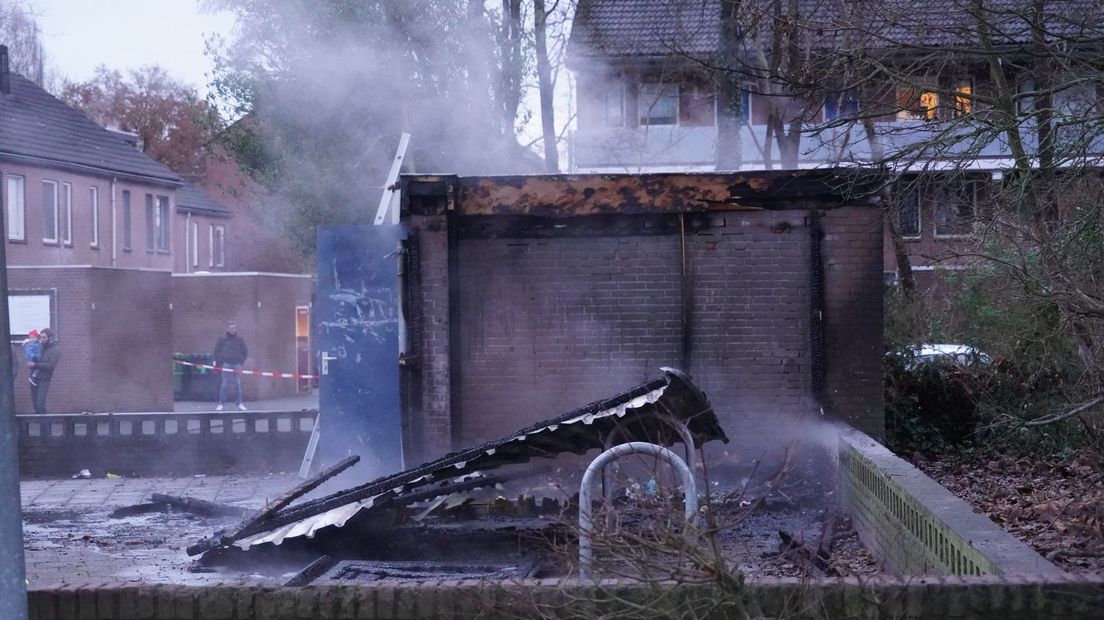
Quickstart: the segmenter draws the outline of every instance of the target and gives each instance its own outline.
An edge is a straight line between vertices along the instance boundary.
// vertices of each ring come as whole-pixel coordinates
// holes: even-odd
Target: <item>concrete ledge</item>
[[[276,411],[72,414],[16,415],[19,438],[21,476],[68,476],[82,469],[91,469],[95,475],[110,472],[125,475],[153,476],[287,471],[298,468],[317,417],[317,411]]]
[[[993,575],[1053,579],[1063,578],[1066,574],[1022,542],[1005,531],[910,464],[896,456],[875,440],[855,429],[841,434],[839,445],[839,481],[847,510],[863,542],[893,573],[905,575]]]
[[[723,587],[717,584],[643,583],[616,579],[588,585],[572,580],[533,580],[511,582],[443,581],[372,586],[312,586],[301,588],[230,586],[185,587],[168,585],[138,586],[126,584],[59,585],[28,592],[31,620],[73,620],[81,618],[158,618],[166,620],[227,620],[327,618],[338,620],[364,619],[510,617],[514,618],[633,617],[642,608],[650,609],[653,617],[684,617],[887,618],[907,620],[1018,618],[1096,619],[1104,605],[1104,581],[1072,578],[1049,580],[1008,579],[996,577],[953,578],[803,581],[794,579],[752,580]]]

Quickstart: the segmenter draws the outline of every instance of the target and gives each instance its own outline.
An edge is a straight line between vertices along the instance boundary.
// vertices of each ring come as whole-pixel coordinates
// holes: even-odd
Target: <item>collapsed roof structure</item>
[[[683,372],[665,367],[664,376],[551,419],[540,422],[494,441],[448,454],[442,458],[344,490],[293,506],[287,505],[356,461],[339,464],[288,494],[232,530],[221,531],[187,548],[189,555],[206,554],[233,546],[244,550],[267,543],[278,545],[288,538],[312,537],[322,528],[343,526],[352,518],[491,484],[500,479],[472,475],[537,458],[553,458],[565,453],[583,454],[590,450],[607,448],[616,444],[643,440],[667,446],[683,440],[683,430],[688,431],[696,449],[712,440],[729,441],[708,400]]]

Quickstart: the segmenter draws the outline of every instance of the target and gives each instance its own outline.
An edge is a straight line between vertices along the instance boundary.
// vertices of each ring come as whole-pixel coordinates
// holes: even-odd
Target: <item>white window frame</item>
[[[94,186],[89,186],[89,204],[91,212],[91,229],[90,248],[99,249],[99,212],[98,197],[98,187]]]
[[[680,89],[678,83],[662,82],[642,82],[638,88],[637,117],[638,124],[643,127],[673,127],[679,125],[680,109]],[[651,114],[661,95],[669,89],[673,91],[674,108],[671,122],[654,122],[650,121]],[[645,89],[653,89],[657,92],[653,95],[645,95]],[[645,120],[645,113],[649,116],[649,120]],[[645,101],[649,96],[651,101]]]
[[[145,198],[146,224],[146,252],[165,254],[170,252],[169,229],[169,200],[167,196],[146,193]]]
[[[225,267],[225,225],[211,225],[211,265],[214,267]]]
[[[129,190],[121,190],[122,219],[122,226],[123,230],[122,241],[122,247],[123,251],[131,252],[133,248],[132,241],[133,230],[132,199],[132,192]]]
[[[53,186],[53,206],[48,206],[45,202],[45,188],[43,191],[43,218],[46,216],[47,212],[52,210],[53,218],[52,217],[53,224],[51,231],[46,224],[45,220],[43,219],[43,243],[48,244],[55,245],[59,243],[59,229],[60,225],[59,218],[59,193],[60,187],[58,182],[52,180],[44,179],[41,181],[43,188],[48,185]]]
[[[7,202],[8,239],[12,241],[26,241],[25,201],[26,195],[26,180],[24,176],[14,175],[7,175],[5,185],[5,198]]]
[[[198,253],[199,255],[198,231],[199,227],[197,222],[193,220],[190,223],[190,236],[191,264],[192,268],[197,268],[199,264]]]
[[[61,239],[61,243],[66,246],[72,246],[73,231],[72,228],[72,183],[62,183],[62,195],[63,199],[59,209],[59,218],[58,222],[59,228],[64,221],[63,235]]]

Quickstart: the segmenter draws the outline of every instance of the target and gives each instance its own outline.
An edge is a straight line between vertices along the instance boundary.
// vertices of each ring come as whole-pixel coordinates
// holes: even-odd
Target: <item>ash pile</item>
[[[706,396],[680,371],[665,368],[663,376],[616,395],[512,433],[496,441],[451,453],[434,461],[314,499],[305,499],[310,493],[356,464],[360,457],[350,457],[291,490],[231,528],[220,530],[188,547],[187,554],[198,557],[193,569],[202,571],[225,567],[247,570],[299,567],[288,585],[434,579],[542,577],[558,573],[550,550],[576,534],[563,515],[577,509],[578,498],[568,486],[539,490],[519,477],[532,474],[531,461],[577,455],[639,440],[668,447],[683,442],[688,455],[709,441],[729,442]],[[502,497],[503,490],[512,487],[526,490],[515,502]],[[581,474],[586,462],[568,458],[560,473],[573,466]]]

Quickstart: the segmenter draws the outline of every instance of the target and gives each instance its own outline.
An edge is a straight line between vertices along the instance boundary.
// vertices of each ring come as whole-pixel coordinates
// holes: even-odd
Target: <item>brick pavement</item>
[[[199,538],[233,523],[234,519],[200,517],[182,513],[169,514],[158,512],[123,518],[111,518],[110,513],[117,508],[147,502],[153,492],[185,496],[255,509],[299,483],[295,475],[266,475],[261,476],[219,476],[180,478],[151,478],[28,480],[21,483],[26,563],[29,584],[33,587],[112,581],[141,584],[158,583],[194,584],[227,583],[273,584],[282,582],[282,573],[263,575],[245,575],[225,573],[191,573],[188,569],[192,562],[183,549]]]

